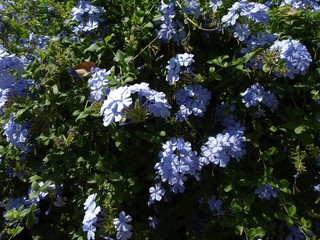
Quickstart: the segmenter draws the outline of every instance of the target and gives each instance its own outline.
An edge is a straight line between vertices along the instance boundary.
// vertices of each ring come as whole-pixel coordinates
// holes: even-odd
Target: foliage
[[[319,146],[320,114],[320,65],[319,41],[320,7],[315,1],[292,1],[291,5],[280,1],[222,1],[182,0],[174,1],[136,0],[55,1],[51,0],[5,1],[0,2],[0,106],[1,116],[0,159],[1,239],[213,239],[291,239],[316,239],[320,234],[319,186],[320,152]]]

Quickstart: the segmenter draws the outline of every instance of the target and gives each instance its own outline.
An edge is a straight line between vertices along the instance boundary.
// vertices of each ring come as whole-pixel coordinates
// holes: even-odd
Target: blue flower
[[[176,120],[181,121],[185,121],[187,120],[189,115],[194,114],[192,115],[201,117],[203,116],[205,111],[206,111],[206,107],[209,103],[211,98],[211,92],[206,88],[205,88],[201,85],[196,84],[198,85],[190,85],[186,86],[182,89],[178,90],[176,94],[176,99],[180,107],[179,111],[177,112],[175,116]]]
[[[212,211],[217,211],[219,216],[224,214],[224,212],[222,208],[222,201],[218,199],[217,200],[215,196],[211,196],[213,197],[209,198],[208,203],[209,206]]]
[[[244,103],[247,108],[257,106],[261,103],[270,108],[272,113],[276,110],[278,106],[278,102],[274,94],[270,91],[265,91],[264,87],[259,83],[256,83],[249,88],[244,92],[243,92],[239,95],[243,96],[242,102]],[[262,112],[258,110],[258,112],[254,113],[255,117],[262,116],[264,115],[264,111]]]
[[[87,232],[87,238],[88,240],[93,239],[95,239],[95,235],[96,227],[95,225],[97,221],[98,220],[97,215],[101,210],[100,206],[97,206],[95,200],[97,194],[92,194],[88,196],[84,204],[85,215],[84,216],[82,223],[83,224],[82,228],[84,232]]]
[[[275,57],[277,57],[284,62],[285,62],[287,70],[284,74],[276,73],[277,77],[283,75],[293,79],[295,74],[300,74],[304,75],[309,66],[312,61],[311,55],[310,54],[305,46],[301,44],[298,40],[288,39],[280,41],[279,40],[275,41],[273,45],[271,46],[269,50],[274,53]]]
[[[169,66],[168,64],[166,67],[166,68],[168,71],[166,77],[166,81],[168,81],[170,85],[172,85],[177,81],[179,80],[180,66],[180,62],[179,64],[178,58],[177,60],[175,56],[168,61]]]
[[[125,215],[127,214],[123,211],[121,211],[119,215],[119,218],[115,218],[113,221],[113,223],[117,232],[116,237],[118,238],[116,239],[126,240],[130,238],[131,238],[132,234],[131,229],[132,231],[132,225],[130,224],[132,220],[132,217],[129,215]]]
[[[200,5],[199,0],[184,0],[181,10],[181,11],[187,15],[189,15],[194,14],[194,15],[196,19],[199,18],[200,14],[200,8],[199,10]]]
[[[216,109],[216,115],[217,121],[218,121],[225,127],[236,125],[239,122],[237,122],[233,113],[234,113],[235,109],[234,105],[233,105],[230,107],[228,107],[226,103],[222,102],[223,103],[217,104]]]
[[[160,19],[160,28],[161,28],[158,32],[158,36],[160,41],[164,41],[172,39],[171,38],[178,43],[184,39],[186,35],[184,29],[183,31],[183,26],[179,20],[175,19],[176,13],[175,11],[176,3],[172,2],[170,2],[167,4],[162,1],[161,0],[161,4],[158,9],[162,14],[161,18]]]
[[[256,189],[255,192],[258,196],[260,199],[264,199],[269,200],[271,199],[271,197],[277,198],[278,196],[278,189],[272,187],[272,185],[268,184],[266,184],[262,186],[261,187]]]
[[[209,7],[212,8],[213,11],[217,11],[218,7],[220,7],[222,4],[222,0],[210,0]]]
[[[250,30],[248,24],[242,24],[244,25],[236,24],[234,28],[233,27],[233,32],[234,32],[233,36],[240,41],[245,41],[250,34]]]
[[[307,234],[309,238],[306,238],[305,234],[303,232],[300,228],[295,225],[293,225],[290,230],[290,234],[286,237],[286,240],[298,240],[311,239],[312,235],[313,235],[311,231],[310,230]]]
[[[105,69],[95,68],[94,67],[91,71],[91,72],[92,75],[88,81],[90,88],[91,92],[90,93],[89,101],[91,102],[98,101],[98,102],[102,100],[107,96],[110,91],[111,90],[105,86],[111,81],[105,78],[109,76],[110,76],[110,71],[106,71]]]
[[[175,193],[184,192],[184,183],[187,179],[186,175],[191,175],[197,178],[197,174],[200,169],[200,165],[198,156],[196,151],[192,151],[191,144],[190,142],[186,142],[181,138],[172,138],[162,145],[163,151],[159,151],[159,156],[160,162],[156,163],[155,168],[157,174],[157,178],[160,178],[163,182],[167,182],[171,186],[171,190]]]
[[[73,32],[78,33],[78,31],[82,31],[85,32],[90,31],[97,28],[99,23],[100,22],[104,22],[104,19],[100,17],[101,14],[105,12],[105,11],[102,7],[98,7],[91,5],[89,1],[79,1],[76,7],[75,7],[71,9],[72,21],[76,21],[81,23],[76,27],[72,29]]]
[[[313,186],[313,190],[319,193],[320,193],[320,184],[315,185]]]
[[[241,0],[241,1],[234,3],[231,8],[228,9],[228,11],[227,15],[223,16],[221,21],[225,27],[232,25],[235,25],[237,20],[240,16],[243,16],[257,23],[265,24],[265,26],[270,18],[270,17],[267,13],[268,9],[270,8],[266,5],[258,3],[252,2],[247,3],[247,1],[245,0]]]
[[[320,6],[316,1],[310,0],[283,0],[280,4],[280,6],[289,5],[291,5],[291,7],[297,10],[303,9],[307,9],[311,11],[320,11]]]
[[[201,147],[201,154],[200,161],[201,165],[208,165],[210,162],[221,167],[226,167],[231,157],[235,158],[238,162],[246,153],[245,144],[246,139],[244,135],[244,128],[239,123],[233,126],[230,126],[221,133],[217,134],[216,137],[209,137],[207,142]]]
[[[166,118],[170,115],[170,111],[169,110],[171,107],[167,100],[166,101],[166,96],[163,92],[159,92],[150,88],[148,83],[143,82],[139,84],[135,84],[129,87],[132,95],[133,94],[138,93],[141,105],[145,105],[148,111],[156,117],[159,117]],[[142,104],[142,97],[146,97],[146,102]]]
[[[150,227],[154,229],[156,229],[159,223],[159,219],[156,217],[149,216],[148,218],[149,224]]]
[[[104,126],[108,126],[113,122],[118,122],[122,119],[123,115],[123,110],[128,107],[132,104],[131,92],[129,87],[125,86],[124,87],[120,87],[115,89],[111,91],[110,92],[106,100],[105,99],[101,108],[100,112],[103,116],[103,124]]]
[[[4,131],[4,135],[6,136],[7,143],[8,142],[20,149],[22,152],[26,152],[30,149],[26,146],[28,139],[31,137],[28,133],[29,125],[31,124],[27,123],[22,125],[18,123],[15,122],[11,113],[8,123],[3,126]]]
[[[179,80],[179,73],[183,71],[183,72],[188,73],[192,73],[192,71],[191,64],[194,62],[193,57],[195,55],[191,54],[185,53],[183,54],[178,54],[174,57],[169,60],[167,65],[166,68],[168,71],[166,77],[166,81],[168,81],[170,85],[172,85],[177,81]]]
[[[161,201],[161,200],[165,193],[165,191],[161,186],[161,184],[157,183],[159,184],[155,184],[155,186],[149,188],[150,198],[153,201]]]

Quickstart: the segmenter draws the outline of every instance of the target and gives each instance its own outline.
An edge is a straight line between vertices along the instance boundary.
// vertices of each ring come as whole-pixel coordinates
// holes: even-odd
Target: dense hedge
[[[236,239],[317,239],[320,235],[320,171],[319,131],[320,127],[320,69],[319,65],[320,19],[320,5],[313,0],[283,1],[180,0],[176,1],[137,0],[58,1],[50,0],[3,0],[0,4],[0,127],[0,183],[1,239]]]

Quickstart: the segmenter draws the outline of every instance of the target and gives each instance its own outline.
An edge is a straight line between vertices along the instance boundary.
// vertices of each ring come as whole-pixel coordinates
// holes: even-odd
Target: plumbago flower
[[[121,211],[118,218],[114,218],[113,223],[117,232],[116,237],[118,238],[116,239],[126,240],[130,238],[131,238],[132,234],[131,229],[132,231],[132,225],[130,224],[132,220],[132,217],[129,215],[125,215],[127,214],[123,211]]]
[[[221,21],[224,26],[224,27],[231,26],[235,25],[237,21],[240,17],[245,17],[249,19],[254,22],[259,23],[266,25],[269,21],[270,17],[267,12],[269,9],[269,7],[263,4],[259,3],[252,2],[248,2],[245,0],[241,0],[241,1],[234,3],[231,8],[228,9],[228,13],[222,17]]]
[[[192,73],[193,68],[191,66],[192,63],[194,62],[193,57],[195,55],[191,54],[185,53],[183,54],[177,54],[176,56],[172,58],[168,61],[168,65],[166,67],[167,71],[166,80],[169,84],[169,85],[173,85],[175,82],[179,80],[179,73],[181,72],[188,73]]]
[[[20,149],[22,152],[26,152],[30,150],[28,146],[26,145],[28,140],[30,137],[28,131],[30,124],[31,123],[22,124],[24,125],[15,122],[13,118],[13,116],[11,113],[8,123],[3,126],[4,131],[4,135],[6,136],[7,143],[8,142]]]
[[[22,78],[17,78],[17,76],[15,75],[19,75],[25,71],[24,67],[27,65],[25,63],[22,57],[18,57],[14,54],[9,54],[0,44],[0,110],[2,110],[7,101],[12,97],[17,96],[23,96],[28,93],[27,88],[35,81],[31,80],[27,80]],[[14,75],[13,76],[13,72],[17,74]]]
[[[198,19],[200,15],[200,8],[199,10],[200,5],[199,0],[184,0],[181,10],[181,11],[187,15],[194,15],[196,19]]]
[[[89,79],[88,82],[91,90],[89,100],[91,102],[104,100],[111,90],[105,86],[111,81],[105,78],[109,76],[110,76],[110,71],[106,71],[105,69],[95,68],[94,68],[90,70],[92,75]]]
[[[161,4],[158,9],[159,11],[162,15],[160,19],[160,28],[161,28],[158,32],[159,41],[163,41],[170,40],[172,37],[174,41],[178,43],[184,39],[186,35],[185,31],[183,30],[183,26],[181,22],[179,20],[175,19],[176,13],[176,8],[177,6],[175,2],[163,3],[165,2],[161,1]]]
[[[218,215],[223,215],[224,213],[223,209],[222,208],[222,201],[220,199],[216,199],[216,197],[215,196],[211,196],[213,197],[209,198],[208,202],[207,202],[209,206],[209,208],[213,211],[217,211]]]
[[[262,199],[271,200],[271,197],[276,198],[278,197],[278,191],[280,190],[273,187],[269,184],[266,184],[262,186],[261,187],[256,189],[255,192],[261,200]]]
[[[95,224],[96,224],[98,219],[97,216],[97,215],[101,210],[100,206],[97,206],[95,199],[97,195],[96,193],[95,193],[88,196],[84,204],[85,215],[84,216],[82,223],[83,224],[82,228],[84,232],[87,232],[87,238],[88,240],[93,239],[95,239],[95,234],[96,228]]]
[[[212,8],[212,9],[214,12],[218,10],[217,9],[222,5],[222,0],[210,0],[209,7]]]
[[[161,184],[157,183],[154,187],[150,187],[149,189],[150,197],[150,202],[152,202],[156,200],[157,201],[161,201],[161,200],[165,193],[165,191],[161,186]]]
[[[293,6],[291,7],[297,10],[304,9],[309,9],[311,11],[320,11],[320,5],[316,1],[310,0],[283,0],[280,4],[280,6],[289,5]]]
[[[245,105],[247,108],[257,106],[261,103],[270,108],[271,112],[273,112],[277,109],[278,105],[278,102],[274,94],[270,91],[265,91],[264,87],[259,83],[256,83],[249,88],[244,92],[243,92],[239,94],[243,97],[242,101]],[[254,118],[255,117],[263,116],[265,115],[264,110],[260,109],[257,111],[259,112],[253,113]]]
[[[285,69],[283,73],[275,72],[276,76],[280,77],[281,75],[289,77],[290,79],[294,79],[294,74],[300,74],[304,75],[309,66],[312,61],[311,56],[306,47],[297,40],[291,39],[285,40],[279,40],[275,41],[273,45],[270,47],[269,51],[274,53],[275,57],[279,58],[279,60],[283,61],[285,65],[284,66]]]
[[[163,151],[160,151],[158,157],[159,155],[160,162],[156,163],[154,169],[156,170],[157,178],[161,179],[162,182],[167,182],[171,186],[171,190],[175,193],[181,193],[185,190],[184,183],[187,179],[186,175],[190,175],[196,177],[200,169],[200,164],[198,156],[196,151],[192,151],[191,144],[190,142],[186,142],[180,137],[178,138],[172,138],[162,145]],[[164,194],[163,192],[159,192],[160,196]],[[152,188],[152,192],[156,191]]]
[[[169,110],[171,107],[167,101],[163,92],[158,92],[150,88],[148,83],[142,83],[130,86],[126,86],[117,88],[111,91],[106,99],[103,103],[100,112],[104,117],[104,126],[108,126],[113,122],[117,122],[121,121],[124,117],[128,117],[135,120],[136,113],[141,110],[144,111],[146,110],[152,114],[157,117],[167,118],[170,114]],[[131,109],[130,107],[133,102],[131,95],[136,93],[138,94],[138,105]],[[146,120],[144,119],[139,119],[140,120],[135,122]],[[142,103],[144,97],[146,101]],[[144,116],[146,114],[141,114]]]
[[[86,32],[90,31],[94,29],[98,28],[99,21],[100,22],[104,22],[104,19],[100,17],[101,14],[105,12],[105,11],[102,7],[98,7],[91,5],[90,1],[79,1],[76,7],[72,8],[71,13],[73,22],[74,21],[80,22],[81,23],[77,26],[72,28],[72,31],[77,34],[79,31]]]
[[[202,166],[211,163],[218,166],[222,167],[226,167],[231,157],[235,158],[238,162],[246,153],[245,146],[246,137],[245,139],[244,132],[245,128],[238,123],[236,125],[227,127],[223,132],[216,135],[216,137],[209,137],[207,142],[201,147],[201,153],[200,162]]]
[[[179,110],[175,115],[176,120],[180,121],[180,122],[188,120],[188,116],[192,114],[196,116],[202,117],[211,98],[211,92],[206,88],[200,85],[189,85],[184,87],[184,88],[177,91],[176,96],[177,103],[181,106]]]

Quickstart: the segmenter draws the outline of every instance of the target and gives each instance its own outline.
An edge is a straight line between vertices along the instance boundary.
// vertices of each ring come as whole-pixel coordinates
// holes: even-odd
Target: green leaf
[[[296,134],[300,134],[304,131],[306,130],[306,126],[305,125],[301,125],[297,127],[294,129],[294,131]]]
[[[289,207],[288,211],[288,215],[292,217],[295,216],[296,212],[296,207],[293,205]]]
[[[99,43],[95,43],[91,45],[91,46],[84,50],[84,53],[89,52],[98,52],[99,51],[101,47],[100,47]]]
[[[80,113],[76,119],[76,122],[89,116],[91,116],[95,117],[100,116],[100,113],[97,112],[96,107],[95,109],[92,105],[86,108],[85,109],[84,111],[80,112]]]
[[[57,85],[56,84],[52,86],[52,90],[54,95],[58,95],[59,94],[59,90]]]
[[[266,231],[261,227],[258,227],[254,230],[256,231],[255,235],[256,233],[255,237],[263,237],[266,235]]]
[[[104,38],[104,41],[107,46],[109,42],[112,38],[112,35],[108,35],[108,36]]]
[[[274,214],[277,219],[284,221],[286,220],[287,216],[285,213],[281,212],[275,212]]]
[[[28,229],[31,229],[33,226],[35,222],[35,216],[33,212],[31,212],[28,216],[26,220],[26,225]]]
[[[226,192],[230,192],[233,188],[233,185],[232,184],[228,184],[228,185],[224,187],[224,191]]]
[[[235,225],[235,230],[236,234],[242,236],[244,230],[244,226],[242,225],[237,225],[236,227]]]
[[[112,172],[114,173],[110,173],[108,176],[108,178],[112,181],[120,181],[124,178],[117,172]]]

